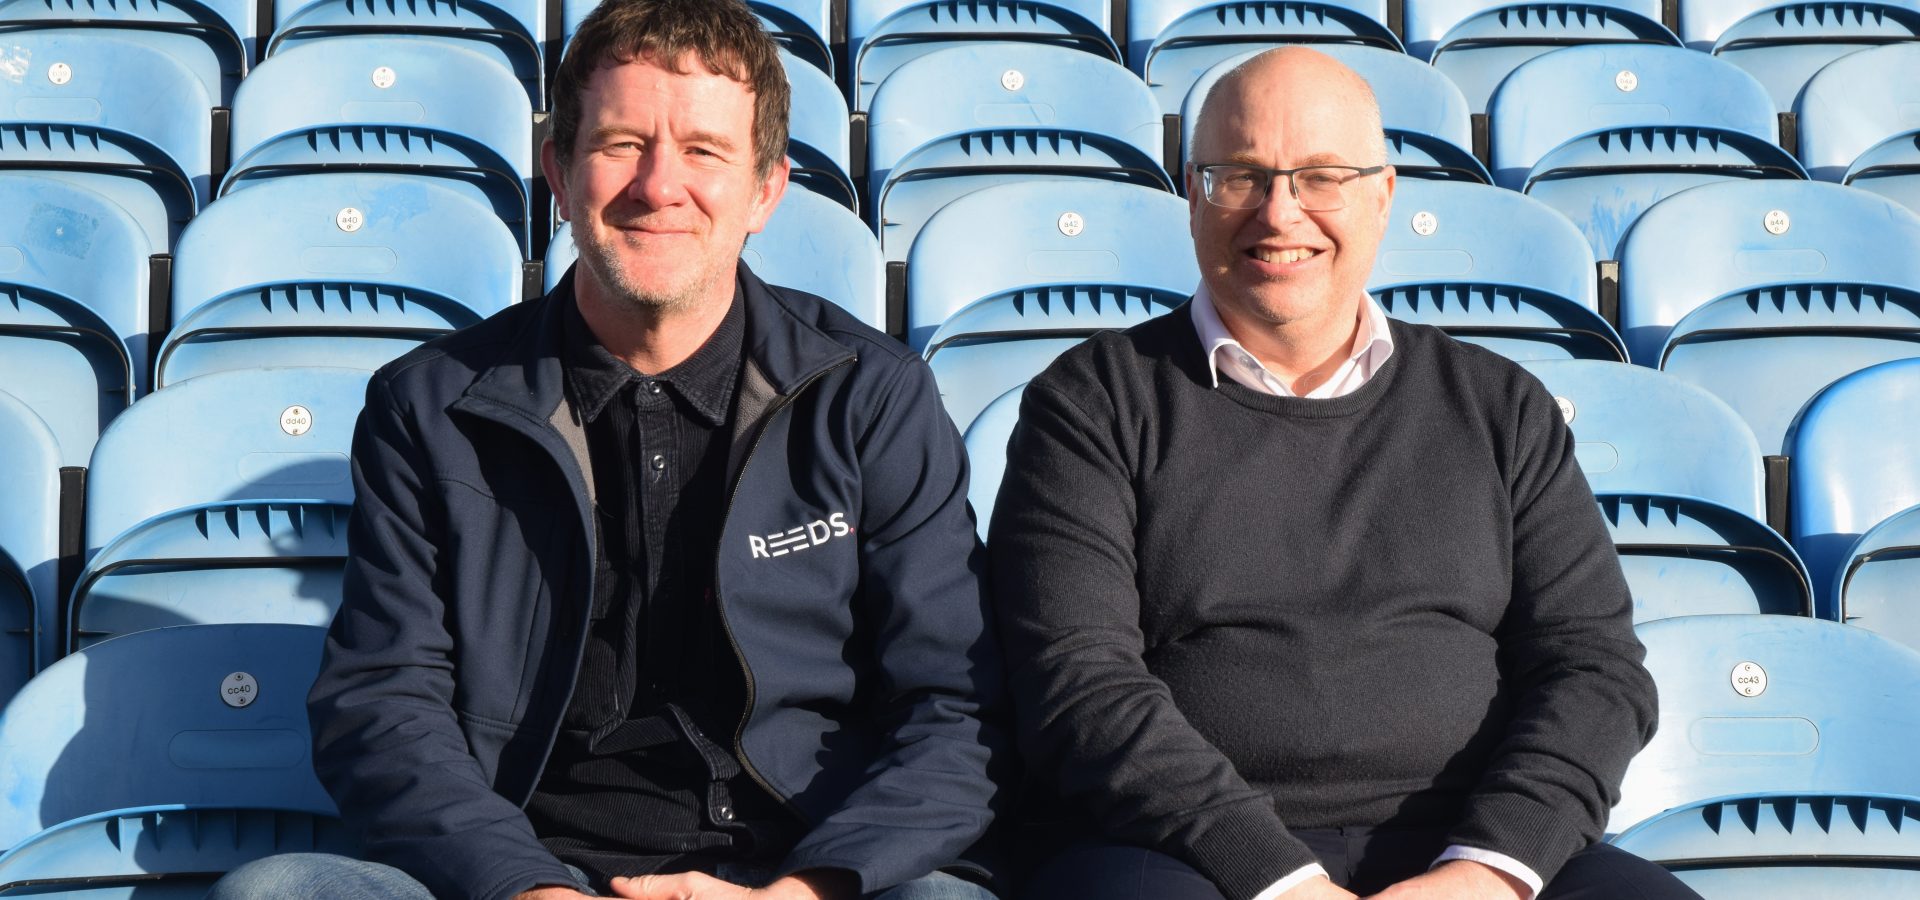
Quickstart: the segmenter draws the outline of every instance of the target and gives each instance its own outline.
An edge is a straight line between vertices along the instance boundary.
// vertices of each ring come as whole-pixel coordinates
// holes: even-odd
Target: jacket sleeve
[[[1573,437],[1546,388],[1527,376],[1520,394],[1508,469],[1513,518],[1512,597],[1497,632],[1503,677],[1513,686],[1516,705],[1506,733],[1468,800],[1462,820],[1449,834],[1449,843],[1495,851],[1517,859],[1549,883],[1572,854],[1599,839],[1629,762],[1651,737],[1656,724],[1656,687],[1642,664],[1645,651],[1632,630],[1632,602],[1615,550],[1586,480],[1575,459]]]
[[[1055,785],[1063,798],[1097,820],[1108,839],[1150,847],[1186,862],[1233,900],[1249,899],[1290,873],[1319,860],[1287,829],[1267,795],[1246,783],[1229,760],[1184,718],[1166,685],[1145,664],[1134,542],[1136,520],[1135,473],[1114,405],[1098,378],[1058,364],[1028,386],[1011,443],[989,535],[994,590],[1015,700],[1020,748],[1036,779]]]
[[[785,873],[820,867],[846,868],[860,876],[862,892],[876,892],[953,865],[985,834],[999,804],[998,784],[1011,760],[1010,740],[1005,732],[1004,664],[991,626],[983,583],[985,561],[966,500],[968,472],[964,446],[943,407],[926,364],[907,358],[878,403],[857,444],[863,502],[859,517],[861,586],[856,608],[876,633],[877,707],[886,724],[885,743],[868,779],[799,841],[780,868]]]
[[[419,413],[402,406],[383,373],[372,378],[354,439],[352,465],[356,499],[349,527],[349,557],[344,576],[342,606],[331,624],[321,670],[309,696],[316,772],[363,843],[366,858],[402,869],[440,897],[502,898],[540,884],[573,884],[577,879],[538,842],[521,809],[493,791],[477,760],[470,754],[451,705],[454,681],[451,638],[443,623],[441,538],[445,517],[431,498],[432,475],[411,417]]]

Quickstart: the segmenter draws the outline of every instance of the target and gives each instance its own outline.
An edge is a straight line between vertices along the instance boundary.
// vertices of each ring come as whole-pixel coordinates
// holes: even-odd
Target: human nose
[[[648,152],[640,155],[636,160],[633,174],[627,188],[628,197],[650,208],[660,208],[676,205],[686,198],[686,169],[678,155],[667,152]]]
[[[1287,225],[1303,219],[1305,212],[1296,196],[1291,175],[1274,175],[1270,183],[1267,194],[1256,209],[1255,216],[1277,232]]]

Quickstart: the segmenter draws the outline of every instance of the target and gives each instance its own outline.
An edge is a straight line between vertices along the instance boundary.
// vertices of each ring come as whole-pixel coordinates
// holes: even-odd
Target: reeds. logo
[[[778,557],[816,547],[833,539],[851,534],[854,529],[847,523],[845,513],[835,512],[825,519],[819,519],[777,533],[766,535],[748,535],[748,541],[752,558],[769,558]]]

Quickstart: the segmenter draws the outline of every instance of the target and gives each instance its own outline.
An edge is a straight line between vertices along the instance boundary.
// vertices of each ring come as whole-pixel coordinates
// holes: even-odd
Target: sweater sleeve
[[[1231,900],[1248,900],[1289,873],[1318,861],[1311,851],[1287,830],[1268,795],[1249,786],[1229,760],[1181,715],[1166,684],[1147,669],[1133,539],[1136,517],[1133,470],[1120,419],[1096,378],[1043,378],[1026,388],[988,536],[993,585],[1015,699],[1020,747],[1037,775],[1102,823],[1108,839],[1146,846],[1183,860],[1214,883]]]
[[[1574,439],[1547,390],[1529,376],[1519,398],[1508,463],[1512,517],[1512,595],[1498,631],[1502,669],[1517,698],[1507,732],[1467,801],[1463,818],[1448,835],[1449,843],[1499,852],[1519,860],[1549,884],[1568,857],[1599,838],[1630,760],[1651,737],[1656,721],[1655,686],[1642,664],[1644,652],[1632,629],[1632,602],[1615,550],[1574,453]]]

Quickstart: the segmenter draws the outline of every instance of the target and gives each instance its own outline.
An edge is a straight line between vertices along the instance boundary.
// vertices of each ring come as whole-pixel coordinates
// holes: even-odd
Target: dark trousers
[[[1042,865],[1029,881],[1022,895],[1029,900],[1225,900],[1219,890],[1199,873],[1173,857],[1138,847],[1109,845],[1082,845],[1069,850]],[[1313,849],[1332,881],[1364,897],[1426,871],[1446,846],[1443,834],[1430,830],[1295,830],[1294,834]],[[1660,866],[1608,845],[1596,843],[1572,856],[1536,900],[1699,900],[1699,896]]]

